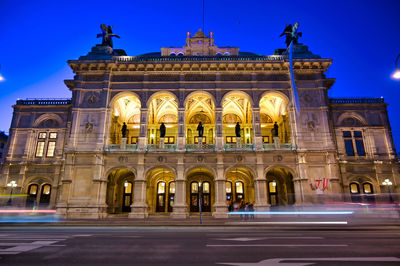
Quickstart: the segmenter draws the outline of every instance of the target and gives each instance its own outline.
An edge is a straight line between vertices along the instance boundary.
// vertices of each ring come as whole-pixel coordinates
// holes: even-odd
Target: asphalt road
[[[0,227],[0,265],[190,265],[226,265],[261,266],[284,265],[288,266],[311,265],[381,265],[400,265],[400,227],[380,227],[364,229],[345,229],[340,227],[327,229],[319,228],[287,228],[266,226],[262,227],[227,227],[223,226],[207,227],[162,227],[158,226],[146,227],[56,227],[35,226],[31,227]]]

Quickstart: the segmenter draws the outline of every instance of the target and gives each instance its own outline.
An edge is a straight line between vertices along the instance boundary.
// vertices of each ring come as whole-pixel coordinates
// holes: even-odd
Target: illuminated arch
[[[43,114],[37,118],[33,124],[33,127],[39,127],[41,123],[47,120],[55,120],[58,124],[58,125],[54,127],[59,127],[63,125],[63,121],[61,117],[59,115],[55,114]]]

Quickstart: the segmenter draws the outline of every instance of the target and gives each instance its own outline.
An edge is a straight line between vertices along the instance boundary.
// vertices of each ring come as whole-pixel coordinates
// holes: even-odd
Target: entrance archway
[[[147,182],[147,205],[151,207],[152,212],[159,213],[168,213],[173,211],[173,208],[175,196],[175,177],[174,173],[170,170],[166,168],[157,168],[152,170],[148,173]]]
[[[284,168],[277,167],[270,170],[266,173],[267,185],[268,201],[271,207],[278,206],[293,205],[295,202],[293,176],[290,171]]]
[[[247,169],[242,167],[236,167],[228,170],[226,174],[226,198],[228,205],[236,202],[239,203],[243,201],[245,203],[249,202],[250,203],[254,203],[254,189],[253,176],[251,172]]]
[[[211,212],[214,201],[214,185],[213,176],[212,172],[207,169],[201,168],[197,168],[191,170],[187,175],[187,201],[190,213],[196,213],[200,211],[200,206],[202,212]]]
[[[119,213],[130,212],[131,208],[130,207],[133,201],[134,181],[135,176],[133,172],[128,169],[123,168],[113,170],[108,176],[106,203],[108,207],[107,209],[108,213],[114,214]]]

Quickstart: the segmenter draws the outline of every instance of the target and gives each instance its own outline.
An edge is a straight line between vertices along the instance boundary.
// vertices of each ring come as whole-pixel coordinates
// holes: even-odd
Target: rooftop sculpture
[[[298,43],[298,38],[301,37],[302,37],[302,32],[296,32],[298,31],[299,23],[297,22],[295,22],[292,27],[292,24],[287,25],[284,30],[280,36],[281,38],[284,34],[286,38],[285,42],[288,48],[292,40],[294,45]]]
[[[114,27],[109,25],[108,28],[105,24],[101,24],[100,27],[102,31],[102,33],[101,34],[97,34],[97,38],[103,37],[102,38],[102,45],[105,46],[109,46],[112,48],[113,48],[113,44],[112,37],[115,37],[120,38],[118,35],[114,34],[113,35],[112,28]]]

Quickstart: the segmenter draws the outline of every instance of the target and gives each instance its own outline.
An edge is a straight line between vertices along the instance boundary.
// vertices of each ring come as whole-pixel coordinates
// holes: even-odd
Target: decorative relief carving
[[[236,161],[239,162],[243,161],[243,156],[239,155],[236,157]]]
[[[160,156],[157,158],[158,162],[162,163],[160,162],[165,162],[166,160],[167,159],[163,156]]]
[[[273,157],[273,161],[278,161],[279,162],[283,160],[283,156],[281,155],[276,155]]]
[[[93,132],[94,123],[90,122],[86,122],[85,125],[85,132],[88,134]]]
[[[198,156],[197,157],[197,162],[203,162],[204,160],[204,156],[200,155]]]
[[[128,161],[128,157],[126,156],[120,156],[119,158],[118,156],[118,161],[121,163],[127,163]]]

